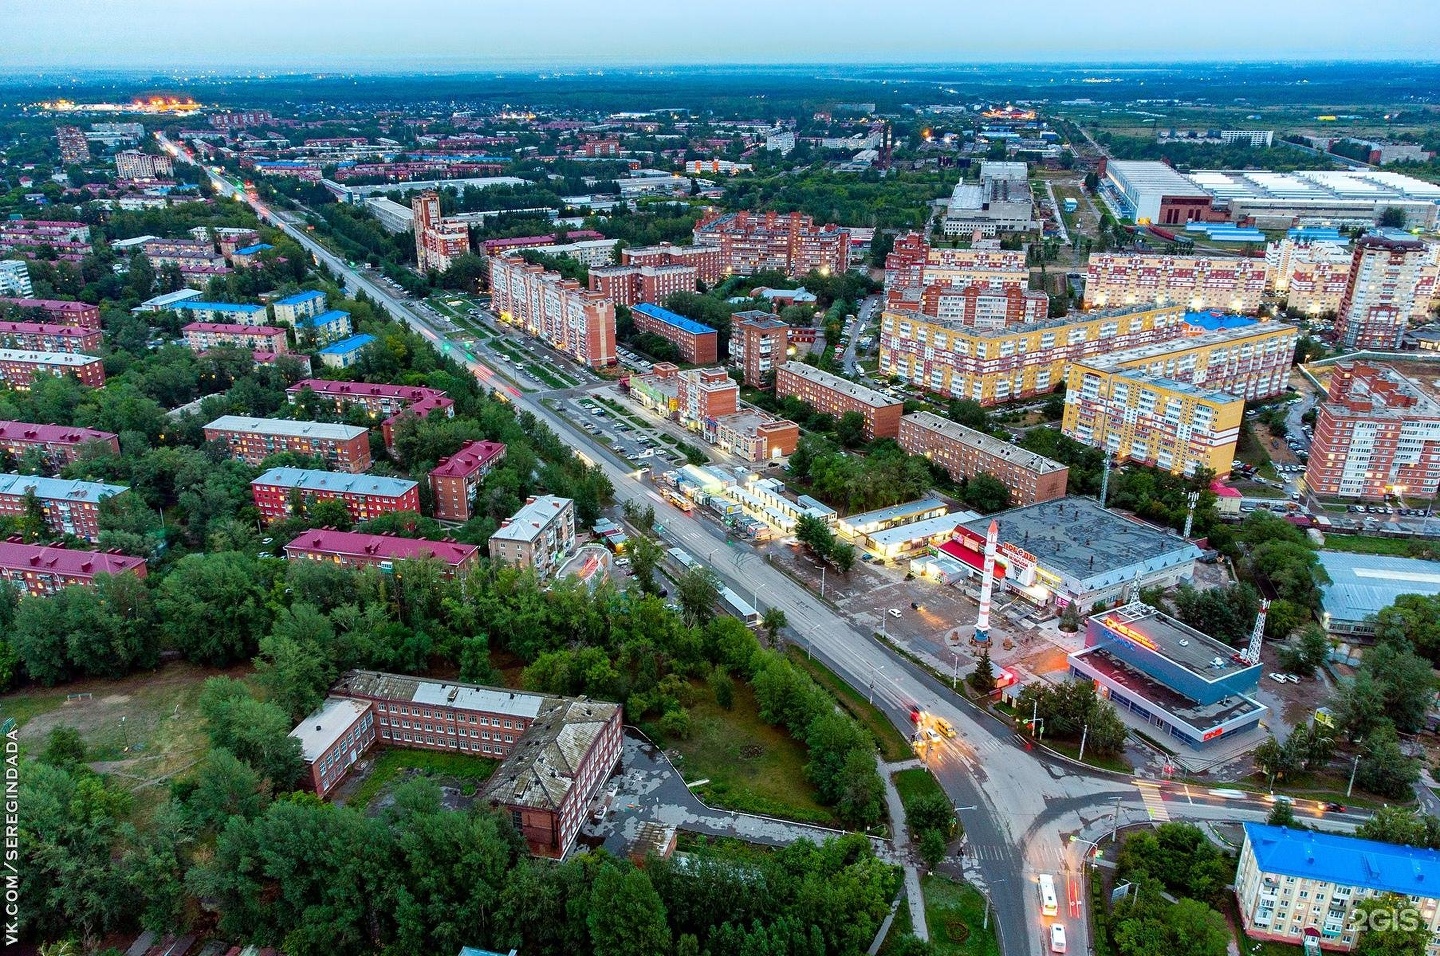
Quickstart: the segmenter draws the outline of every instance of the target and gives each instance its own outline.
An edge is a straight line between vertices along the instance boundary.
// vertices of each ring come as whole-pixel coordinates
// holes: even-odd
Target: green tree
[[[265,579],[257,560],[244,554],[229,552],[214,554],[191,554],[180,559],[161,584],[157,602],[168,643],[196,662],[220,666],[253,656],[259,638],[269,625],[269,613],[265,605]]]
[[[984,647],[975,670],[967,677],[967,681],[973,689],[980,693],[988,694],[995,689],[996,677],[988,647]]]
[[[195,825],[201,829],[216,832],[221,830],[231,818],[250,820],[262,813],[270,800],[269,790],[257,772],[226,749],[216,748],[209,752],[191,782],[183,804]]]
[[[658,588],[656,584],[654,574],[664,555],[664,549],[658,541],[647,536],[638,536],[630,540],[628,547],[631,571],[643,591],[648,594],[657,592]]]
[[[86,754],[85,744],[76,728],[61,725],[53,728],[47,736],[45,748],[39,759],[52,766],[65,767],[73,766],[84,762]]]
[[[788,623],[786,615],[783,609],[772,606],[765,611],[762,620],[762,626],[766,633],[768,642],[772,648],[776,646],[779,633]]]
[[[1403,229],[1407,225],[1406,213],[1401,207],[1389,206],[1383,209],[1377,224],[1383,228]]]
[[[1266,821],[1269,825],[1290,828],[1300,828],[1300,824],[1294,813],[1293,804],[1289,801],[1276,801]]]
[[[1394,727],[1387,722],[1380,725],[1365,738],[1355,776],[1356,784],[1371,793],[1395,799],[1407,796],[1420,775],[1420,761],[1405,756],[1401,750]]]
[[[920,855],[928,867],[933,868],[943,860],[946,854],[948,847],[945,837],[941,831],[930,829],[922,833],[918,842],[918,847]]]
[[[836,439],[846,448],[857,448],[865,444],[865,420],[863,414],[857,411],[848,411],[843,414],[836,423],[835,432]]]
[[[327,499],[307,503],[305,510],[305,518],[313,527],[332,528],[341,531],[351,531],[354,526],[354,521],[344,502],[337,499]]]
[[[1422,956],[1426,953],[1429,941],[1428,925],[1415,905],[1405,896],[1394,893],[1386,893],[1359,900],[1354,907],[1353,922],[1364,927],[1357,939],[1353,951],[1360,956]]]
[[[692,627],[708,622],[714,615],[720,592],[720,583],[714,572],[707,568],[697,565],[686,570],[680,577],[676,586],[678,599],[685,622]]]
[[[299,740],[289,735],[292,724],[285,712],[275,704],[255,699],[245,685],[230,678],[212,677],[205,682],[199,701],[199,708],[212,744],[230,751],[263,778],[268,779],[276,791],[289,789],[299,780],[303,765]]]
[[[967,505],[983,514],[987,514],[1006,509],[1010,506],[1010,493],[1008,488],[1003,482],[984,472],[977,472],[965,481],[961,496]]]
[[[606,864],[598,871],[590,894],[588,922],[590,939],[595,956],[669,956],[671,936],[663,903],[643,870]]]
[[[1369,818],[1356,829],[1355,835],[1362,838],[1406,846],[1435,849],[1440,848],[1440,818],[1406,808],[1386,805],[1374,811]]]

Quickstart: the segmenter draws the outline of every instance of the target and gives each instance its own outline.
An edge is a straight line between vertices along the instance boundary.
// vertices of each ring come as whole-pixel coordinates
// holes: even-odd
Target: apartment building
[[[718,368],[680,370],[676,375],[677,386],[676,395],[677,413],[680,421],[690,427],[703,430],[706,422],[738,412],[739,386],[723,369]]]
[[[1298,945],[1314,940],[1321,950],[1351,951],[1363,933],[1356,918],[1360,902],[1386,894],[1396,894],[1407,907],[1413,905],[1427,956],[1440,954],[1440,894],[1434,889],[1440,878],[1440,851],[1412,847],[1313,830],[1244,823],[1245,838],[1235,880],[1235,894],[1246,934],[1253,938]],[[1387,915],[1402,920],[1404,912]]]
[[[696,224],[693,233],[695,245],[715,247],[721,249],[723,270],[727,274],[749,275],[775,269],[798,279],[813,270],[828,274],[848,271],[850,264],[848,231],[832,224],[817,226],[811,217],[798,213],[783,214],[774,212],[758,213],[739,211],[708,216]]]
[[[168,177],[174,173],[171,157],[164,155],[149,154],[135,150],[126,150],[115,154],[114,159],[117,177],[121,179],[150,180]]]
[[[346,567],[375,567],[386,573],[394,572],[397,561],[435,560],[444,565],[446,577],[473,568],[479,561],[480,549],[478,545],[463,544],[452,540],[436,541],[407,538],[391,534],[374,534],[318,529],[304,532],[285,546],[286,559],[292,561],[320,561],[333,563]]]
[[[922,454],[944,469],[952,480],[959,481],[981,473],[987,474],[1003,483],[1009,491],[1012,505],[1022,506],[1065,497],[1068,480],[1068,467],[1010,443],[927,412],[918,412],[901,416],[898,440],[902,449],[911,454]]]
[[[96,574],[116,575],[129,573],[139,578],[147,577],[148,570],[145,559],[122,554],[116,551],[107,552],[75,550],[59,545],[28,544],[14,538],[0,542],[0,584],[7,584],[24,594],[36,597],[49,596],[69,586],[93,586]]]
[[[299,318],[295,325],[297,341],[307,344],[311,343],[322,346],[338,341],[350,335],[353,330],[350,313],[342,310],[328,310],[318,314]]]
[[[2,297],[0,301],[0,307],[17,309],[28,316],[32,314],[38,318],[43,315],[45,322],[93,330],[101,330],[101,322],[98,306],[84,302],[17,297]]]
[[[93,251],[89,236],[90,225],[81,222],[15,219],[0,220],[0,254],[17,253],[27,258],[33,258],[40,253],[53,251],[57,259],[62,261],[79,262]]]
[[[320,458],[331,468],[357,474],[365,471],[372,465],[368,429],[350,425],[282,419],[260,419],[226,414],[204,426],[204,439],[224,444],[231,458],[256,466],[272,455],[289,452]]]
[[[186,299],[175,303],[169,308],[187,315],[192,321],[216,323],[225,323],[258,326],[265,324],[267,317],[266,307],[259,305],[205,301],[198,299]]]
[[[507,447],[504,443],[480,440],[466,443],[455,454],[443,459],[429,473],[429,480],[435,503],[435,518],[466,523],[473,515],[473,503],[477,490],[484,479],[505,457]]]
[[[614,303],[603,296],[583,288],[578,283],[517,258],[495,255],[489,260],[492,308],[502,322],[516,326],[590,367],[601,368],[616,364]]]
[[[154,237],[147,237],[138,245],[151,265],[158,270],[168,265],[178,266],[183,270],[199,266],[222,268],[226,265],[224,256],[218,253],[214,243],[209,239],[165,239]]]
[[[1186,335],[1164,342],[1109,351],[1085,362],[1101,367],[1120,368],[1225,391],[1245,399],[1267,399],[1284,391],[1299,335],[1297,328],[1284,323],[1210,313],[1186,313],[1185,322]]]
[[[1403,238],[1371,233],[1355,241],[1347,285],[1339,306],[1335,327],[1336,338],[1348,348],[1397,350],[1411,319],[1425,316],[1436,289],[1437,259],[1440,255],[1440,245],[1408,237]]]
[[[91,157],[89,145],[84,133],[78,126],[56,126],[56,138],[61,157],[62,163],[68,166],[83,163],[89,161]]]
[[[1440,492],[1440,404],[1416,383],[1389,366],[1346,361],[1333,367],[1325,400],[1319,405],[1305,478],[1307,489],[1318,495],[1382,501],[1389,494],[1431,498]]]
[[[765,462],[787,457],[795,451],[799,438],[799,427],[795,422],[747,409],[718,417],[704,427],[706,438],[721,449],[751,463]]]
[[[106,380],[102,358],[80,353],[19,350],[0,348],[0,384],[22,391],[28,391],[35,380],[42,375],[62,376],[73,375],[83,384],[94,387],[102,386]]]
[[[1106,253],[1091,253],[1087,266],[1084,305],[1085,309],[1129,306],[1158,307],[1177,305],[1193,310],[1219,309],[1233,312],[1254,313],[1258,311],[1266,288],[1266,265],[1264,260],[1233,257]]]
[[[642,303],[633,307],[632,316],[635,327],[639,332],[657,335],[676,346],[682,361],[688,364],[710,364],[718,361],[718,334],[715,329],[654,305]]]
[[[480,242],[480,252],[487,258],[496,254],[511,254],[526,250],[533,250],[549,253],[553,248],[562,244],[562,233],[552,233],[541,235],[490,239]],[[564,243],[584,242],[606,239],[602,233],[592,230],[569,230],[563,234]],[[611,244],[613,252],[614,240]]]
[[[344,779],[349,769],[376,741],[374,706],[367,701],[328,696],[318,709],[307,716],[289,735],[300,742],[301,756],[309,774],[308,788],[323,800]]]
[[[28,264],[23,260],[15,259],[0,260],[0,296],[33,296],[33,286],[29,277]]]
[[[289,352],[286,329],[261,325],[255,326],[232,323],[193,322],[183,326],[182,333],[186,346],[197,353],[218,347],[234,347],[277,354]]]
[[[788,360],[790,327],[774,314],[758,310],[749,310],[733,313],[729,349],[731,363],[742,370],[745,384],[755,387],[766,388],[777,366]]]
[[[489,540],[489,552],[491,559],[533,569],[539,578],[546,578],[564,563],[574,549],[575,527],[574,504],[572,500],[549,495],[528,498],[524,506],[510,518],[505,520]]]
[[[1310,316],[1337,312],[1347,287],[1353,259],[1352,252],[1346,243],[1330,241],[1306,241],[1287,238],[1266,245],[1267,289],[1286,300],[1287,310]]]
[[[1030,273],[1024,250],[1002,250],[998,241],[984,240],[967,249],[932,248],[923,233],[910,233],[897,238],[885,264],[885,288],[888,308],[919,312],[922,290],[933,286],[960,288],[975,286],[998,288],[1017,287],[1028,288]]]
[[[392,512],[419,512],[418,484],[413,481],[385,477],[292,468],[272,468],[251,482],[252,497],[265,522],[293,516],[297,502],[303,508],[311,502],[333,500],[342,501],[353,520],[359,522]]]
[[[291,405],[314,400],[341,413],[350,408],[361,408],[371,413],[372,417],[386,416],[381,423],[382,436],[388,450],[394,446],[394,427],[403,416],[414,415],[425,417],[437,412],[448,418],[454,416],[454,403],[442,390],[421,386],[346,382],[317,379],[304,379],[287,388],[287,400]]]
[[[28,350],[54,352],[90,353],[100,350],[103,340],[103,333],[99,330],[57,324],[22,322],[0,322],[0,347],[23,351]]]
[[[417,266],[422,273],[432,270],[443,272],[448,269],[453,259],[470,251],[469,225],[459,220],[442,217],[439,194],[428,189],[414,197],[411,202],[416,249]]]
[[[347,337],[320,348],[315,354],[326,368],[338,369],[348,368],[356,362],[365,349],[376,341],[373,335],[362,333]]]
[[[659,303],[675,292],[694,292],[699,276],[695,266],[686,264],[667,265],[616,265],[592,267],[589,271],[589,289],[609,299],[617,305],[633,306],[640,303]]]
[[[866,440],[898,437],[903,402],[877,391],[797,361],[787,361],[776,370],[776,397],[794,396],[817,410],[834,416],[837,420],[847,412],[859,412],[864,418]]]
[[[276,321],[293,326],[303,318],[318,315],[328,310],[328,302],[326,294],[322,291],[306,291],[293,294],[274,301],[272,304]]]
[[[965,328],[994,329],[1036,324],[1049,318],[1049,296],[1043,291],[1026,289],[1017,285],[999,286],[973,284],[966,286],[931,285],[921,290],[918,311],[952,327]]]
[[[93,542],[97,540],[100,532],[98,525],[100,505],[107,498],[126,492],[127,487],[91,482],[13,474],[0,474],[0,517],[25,515],[27,494],[33,494],[40,504],[46,527],[55,534],[68,534]]]
[[[118,436],[112,433],[80,427],[12,421],[0,421],[0,452],[7,453],[17,461],[38,449],[52,470],[77,459],[83,451],[98,452],[108,451],[118,454],[120,450]]]
[[[704,245],[680,246],[668,243],[663,243],[651,246],[622,248],[620,262],[621,266],[646,267],[686,266],[695,269],[695,278],[709,285],[719,281],[727,274],[727,259],[724,249],[718,245]]]

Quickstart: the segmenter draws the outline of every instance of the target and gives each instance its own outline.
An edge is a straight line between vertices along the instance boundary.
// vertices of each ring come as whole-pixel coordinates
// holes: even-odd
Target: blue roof
[[[1224,313],[1216,310],[1185,313],[1184,320],[1187,324],[1210,331],[1218,331],[1224,329],[1242,328],[1256,324],[1256,319],[1240,315]]]
[[[651,304],[639,304],[632,307],[632,311],[641,313],[682,330],[696,334],[715,333],[715,329]]]
[[[275,248],[271,245],[266,243],[258,243],[241,248],[235,249],[235,254],[245,255],[258,253],[262,251]]]
[[[1294,240],[1318,242],[1325,242],[1348,243],[1350,238],[1341,235],[1337,229],[1326,227],[1312,227],[1292,227],[1287,232],[1287,238]]]
[[[320,349],[318,354],[346,354],[361,349],[375,341],[375,336],[368,334],[362,333],[351,336]]]
[[[322,291],[305,291],[287,296],[276,301],[275,305],[296,305],[316,299],[324,297],[325,293]]]
[[[264,307],[258,305],[218,302],[191,299],[175,304],[175,308],[183,310],[200,311],[214,311],[256,313],[265,312]]]
[[[1408,847],[1348,836],[1250,823],[1244,823],[1245,832],[1260,871],[1422,897],[1435,896],[1440,885],[1440,851]]]
[[[340,310],[330,310],[315,315],[302,317],[297,324],[306,327],[315,327],[349,320],[350,313]]]
[[[1401,594],[1440,595],[1440,564],[1423,559],[1363,555],[1340,552],[1323,551],[1317,556],[1332,583],[1322,586],[1322,609],[1332,621],[1361,622],[1392,604]]]

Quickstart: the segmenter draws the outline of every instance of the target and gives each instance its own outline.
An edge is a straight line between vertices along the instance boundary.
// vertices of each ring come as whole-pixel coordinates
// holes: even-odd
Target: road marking
[[[1163,800],[1160,789],[1156,784],[1148,782],[1137,782],[1136,785],[1141,795],[1142,800],[1149,814],[1151,820],[1163,823],[1169,821],[1170,817]]]
[[[1184,785],[1184,791],[1188,802],[1193,805],[1194,801],[1189,789],[1188,784]]]

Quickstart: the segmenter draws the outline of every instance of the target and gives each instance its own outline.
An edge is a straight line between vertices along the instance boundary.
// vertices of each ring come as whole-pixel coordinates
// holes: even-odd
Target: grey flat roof
[[[545,705],[556,702],[555,698],[544,695],[455,682],[447,682],[379,672],[353,671],[345,674],[336,686],[337,690],[370,697],[411,702],[443,708],[480,711],[529,718],[535,718]]]
[[[368,431],[366,428],[341,424],[281,419],[261,419],[228,415],[220,417],[203,427],[211,429],[249,433],[283,435],[289,437],[307,437],[348,441]]]
[[[959,511],[897,526],[868,535],[871,542],[878,547],[894,544],[900,544],[952,531],[957,525],[980,517],[977,513],[970,511]]]
[[[301,742],[303,758],[308,762],[313,762],[340,738],[369,705],[367,702],[345,698],[327,697],[318,710],[307,716],[288,734]]]
[[[900,401],[878,391],[824,371],[804,363],[792,360],[785,363],[780,367],[805,379],[848,395],[875,408],[885,408],[904,404]]]
[[[1180,718],[1196,729],[1205,730],[1223,725],[1241,715],[1268,710],[1264,705],[1247,696],[1236,694],[1214,704],[1201,705],[1141,672],[1112,654],[1105,647],[1095,646],[1068,655],[1072,664],[1080,662],[1160,707],[1171,715]]]
[[[1402,594],[1440,595],[1440,563],[1418,559],[1365,555],[1336,552],[1321,552],[1318,559],[1333,583],[1323,587],[1322,607],[1328,617],[1336,621],[1359,622],[1387,607]]]
[[[556,515],[572,504],[573,500],[549,495],[542,495],[527,503],[509,519],[509,522],[500,528],[492,535],[492,539],[529,541],[537,537]]]
[[[882,523],[893,520],[909,517],[939,508],[942,509],[947,507],[944,501],[933,497],[927,497],[845,517],[840,519],[842,523],[852,526],[856,526],[878,522]]]
[[[1109,619],[1148,638],[1153,644],[1156,652],[1209,683],[1226,677],[1254,665],[1244,665],[1234,660],[1234,648],[1156,609],[1137,602],[1093,616],[1103,624]],[[1211,665],[1217,658],[1223,662],[1218,668]]]
[[[929,412],[921,411],[902,416],[902,422],[909,421],[942,437],[963,443],[993,457],[1005,459],[1035,474],[1046,474],[1065,469],[1064,465],[1013,444],[951,421]]]

